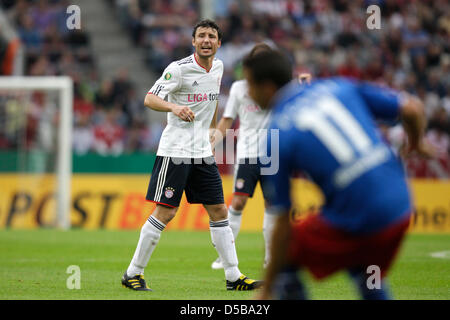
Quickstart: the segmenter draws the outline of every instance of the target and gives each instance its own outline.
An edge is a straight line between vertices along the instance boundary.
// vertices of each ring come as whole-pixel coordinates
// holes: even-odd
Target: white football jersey
[[[267,127],[269,116],[269,112],[261,109],[251,98],[248,93],[248,86],[246,80],[240,80],[234,82],[230,88],[230,92],[223,115],[223,117],[235,119],[237,115],[240,121],[236,157],[237,159],[250,158],[254,158],[265,155],[265,149],[263,153],[259,146],[262,140],[266,138],[267,132],[263,130]]]
[[[163,99],[167,97],[169,102],[183,106],[187,106],[193,111],[195,118],[193,122],[185,122],[169,111],[167,117],[167,125],[162,134],[159,144],[157,155],[161,156],[191,158],[201,158],[213,156],[209,139],[209,130],[216,108],[219,95],[221,80],[223,73],[223,62],[215,58],[209,72],[197,62],[194,54],[185,58],[171,63],[164,71],[162,75],[156,82],[150,90],[149,94],[154,94]]]

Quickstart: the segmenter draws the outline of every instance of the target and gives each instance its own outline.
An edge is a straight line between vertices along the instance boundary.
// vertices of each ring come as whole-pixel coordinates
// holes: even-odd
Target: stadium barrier
[[[72,227],[90,229],[139,229],[156,204],[144,200],[149,180],[149,175],[74,174],[72,178],[71,210],[70,217]],[[1,173],[0,178],[0,228],[26,229],[53,226],[56,203],[54,194],[55,180],[50,174],[35,176],[31,173],[19,175],[12,173]],[[450,233],[450,180],[421,180],[417,179],[412,181],[412,187],[416,209],[411,221],[410,231],[415,232],[439,232]],[[295,179],[294,190],[296,202],[295,208],[291,213],[292,221],[297,221],[301,216],[317,212],[324,198],[314,184],[302,179]],[[202,206],[188,204],[184,195],[177,215],[166,228],[169,230],[209,230],[208,215]],[[254,196],[244,210],[241,231],[258,231],[262,230],[263,204],[261,191],[259,185]],[[226,204],[231,203],[233,176],[223,176],[223,182]]]
[[[109,155],[102,155],[92,152],[80,155],[72,153],[72,172],[76,174],[79,173],[92,173],[103,174],[107,173],[122,174],[150,174],[156,157],[156,153],[150,152],[135,152],[127,154],[122,154],[117,156]],[[35,150],[24,152],[13,150],[0,150],[0,173],[12,173],[16,172],[39,173],[42,171],[37,168],[43,167],[36,164],[41,159],[51,158],[51,154],[42,150]],[[49,169],[47,172],[51,172]]]

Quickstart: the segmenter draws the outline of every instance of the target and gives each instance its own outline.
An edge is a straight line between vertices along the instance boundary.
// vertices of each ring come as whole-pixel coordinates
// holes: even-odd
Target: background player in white
[[[224,203],[221,177],[213,157],[209,129],[215,127],[218,97],[223,69],[223,63],[214,57],[221,44],[222,35],[218,26],[211,20],[203,20],[194,27],[191,42],[196,51],[190,56],[170,64],[145,97],[145,106],[157,111],[168,112],[168,122],[161,137],[146,199],[157,204],[154,211],[141,229],[140,238],[133,258],[122,279],[122,284],[130,289],[150,291],[142,275],[165,227],[175,216],[184,190],[189,203],[202,203],[210,218],[210,230],[212,242],[223,262],[225,274],[227,290],[250,290],[260,287],[262,282],[249,279],[239,271],[233,235],[227,217],[227,210]]]
[[[257,162],[258,156],[264,156],[266,153],[258,148],[260,140],[264,138],[265,131],[264,130],[268,120],[268,112],[260,108],[251,98],[248,93],[248,87],[246,79],[233,82],[225,109],[217,128],[220,133],[214,140],[214,145],[216,145],[222,140],[218,137],[226,137],[226,130],[231,128],[236,117],[239,117],[239,125],[238,138],[236,150],[236,161],[234,169],[234,184],[233,197],[230,205],[228,208],[228,217],[234,238],[236,239],[240,230],[242,218],[242,214],[249,197],[252,197],[259,180],[265,200],[266,197],[262,181],[264,177],[261,173],[259,164]],[[274,216],[265,210],[263,220],[263,235],[265,243],[265,251],[264,266],[269,259],[271,232],[275,220]],[[261,52],[272,50],[270,46],[264,43],[258,43],[252,49],[248,55],[253,56]],[[224,267],[219,257],[210,265],[214,269],[219,269]],[[299,81],[309,82],[312,75],[304,73],[299,76]]]

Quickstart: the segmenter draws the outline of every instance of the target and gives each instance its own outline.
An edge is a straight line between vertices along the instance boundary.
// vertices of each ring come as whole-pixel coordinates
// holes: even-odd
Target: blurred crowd
[[[413,158],[408,165],[415,176],[450,176],[450,50],[450,3],[445,0],[423,1],[413,0],[354,0],[216,0],[213,7],[215,19],[225,34],[221,46],[216,56],[223,61],[225,68],[219,104],[222,112],[227,99],[228,91],[233,81],[242,78],[241,59],[257,43],[263,41],[285,52],[296,66],[296,73],[309,72],[316,78],[335,76],[344,76],[375,82],[415,94],[424,101],[429,125],[427,135],[439,151],[439,158],[429,167],[429,162]],[[135,44],[146,49],[146,60],[150,69],[159,75],[169,63],[192,53],[191,37],[192,27],[201,15],[200,1],[190,0],[108,0],[116,5],[120,20],[127,29]],[[373,4],[380,8],[380,29],[370,29],[366,22],[373,13],[365,10]],[[397,128],[386,130],[386,137],[396,146],[403,137]]]
[[[424,101],[429,124],[427,135],[440,151],[436,172],[428,172],[421,163],[410,166],[417,176],[450,176],[450,122],[450,3],[446,0],[263,0],[212,0],[212,11],[224,35],[217,57],[223,61],[225,67],[219,107],[223,110],[232,81],[242,78],[240,61],[255,43],[263,41],[285,52],[296,66],[296,73],[309,72],[316,78],[340,75],[376,82],[418,95]],[[61,24],[62,13],[68,5],[68,1],[33,1],[11,1],[7,13],[16,24],[22,40],[27,48],[27,75],[69,74],[75,80],[75,151],[80,153],[90,151],[119,153],[140,150],[155,150],[164,124],[144,123],[136,117],[142,107],[142,97],[137,97],[131,79],[126,70],[119,70],[115,79],[100,79],[95,67],[95,59],[90,50],[89,35],[82,31],[68,32]],[[114,7],[118,20],[128,32],[135,46],[145,49],[145,62],[158,77],[169,63],[192,53],[191,37],[193,25],[202,17],[201,0],[102,0]],[[367,20],[371,14],[365,10],[374,3],[381,9],[381,29],[368,29]],[[397,127],[386,131],[386,135],[394,145],[403,138]]]
[[[78,154],[84,154],[88,152],[95,152],[106,155],[118,155],[125,152],[154,151],[157,147],[159,135],[162,129],[158,125],[152,126],[142,120],[143,97],[137,97],[135,86],[126,68],[119,68],[113,78],[101,78],[96,62],[97,57],[93,54],[89,35],[83,28],[70,30],[67,28],[66,21],[69,16],[66,11],[71,1],[61,0],[23,0],[11,1],[5,0],[0,3],[5,13],[15,28],[22,44],[25,48],[24,73],[30,76],[51,76],[66,75],[72,77],[74,84],[73,151]],[[30,96],[23,96],[13,101],[4,94],[0,99],[6,107],[0,110],[0,149],[14,149],[20,144],[27,148],[51,151],[56,145],[54,140],[58,137],[51,131],[55,126],[55,117],[48,117],[48,112],[40,112],[58,101],[48,92],[35,92]],[[28,104],[26,109],[21,104]],[[22,110],[27,110],[25,115]]]

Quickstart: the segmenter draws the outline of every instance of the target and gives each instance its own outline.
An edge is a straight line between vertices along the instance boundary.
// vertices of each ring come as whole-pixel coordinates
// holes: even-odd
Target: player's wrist
[[[170,111],[171,112],[175,114],[176,114],[176,112],[180,110],[180,107],[179,106],[172,103],[168,103],[167,106]]]

